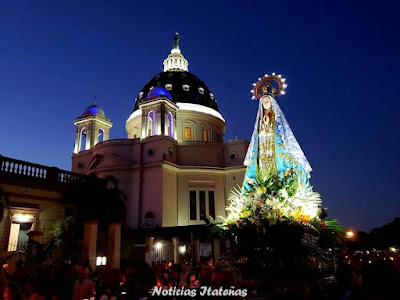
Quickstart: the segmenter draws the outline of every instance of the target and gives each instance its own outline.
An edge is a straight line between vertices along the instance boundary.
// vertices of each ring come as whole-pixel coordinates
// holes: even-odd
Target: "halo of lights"
[[[287,80],[281,76],[283,75],[279,74],[273,73],[271,75],[267,74],[265,74],[263,78],[258,78],[258,82],[251,84],[254,88],[250,91],[252,94],[252,99],[257,99],[257,100],[266,95],[270,95],[274,97],[281,95],[283,95],[286,93],[286,89],[288,85],[284,82]],[[278,87],[277,88],[270,84],[273,82],[277,83]]]

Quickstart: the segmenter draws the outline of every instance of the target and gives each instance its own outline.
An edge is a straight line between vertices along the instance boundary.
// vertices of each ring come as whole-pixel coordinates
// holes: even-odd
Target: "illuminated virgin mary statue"
[[[275,98],[277,96],[285,94],[285,79],[274,73],[270,75],[267,74],[254,85],[253,95],[252,99],[259,99],[259,106],[253,133],[244,163],[247,167],[243,188],[246,189],[251,185],[255,178],[257,170],[261,168],[275,170],[281,178],[291,173],[296,175],[304,184],[308,184],[308,180],[312,169],[294,135],[286,119]]]
[[[284,115],[277,102],[275,97],[284,94],[286,86],[284,77],[273,74],[267,75],[254,84],[253,99],[259,100],[258,112],[251,140],[244,163],[247,167],[242,188],[232,191],[227,209],[227,217],[223,226],[230,227],[234,226],[241,227],[250,224],[258,226],[272,225],[278,222],[296,222],[313,226],[319,222],[321,200],[319,194],[314,192],[309,182],[311,167],[299,145]]]

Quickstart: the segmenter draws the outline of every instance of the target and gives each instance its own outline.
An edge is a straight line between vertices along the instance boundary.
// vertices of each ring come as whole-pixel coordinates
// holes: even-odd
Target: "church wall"
[[[140,208],[139,203],[141,193],[140,189],[141,187],[142,167],[137,167],[132,170],[132,174],[131,178],[132,180],[130,190],[131,190],[130,195],[132,196],[128,198],[127,209],[127,217],[126,224],[131,228],[138,228],[140,224],[139,216],[139,212]]]
[[[162,213],[162,226],[165,227],[174,226],[178,226],[178,183],[177,178],[178,180],[177,172],[163,168],[163,191],[162,196],[163,194]]]
[[[93,151],[91,148],[90,150],[82,151],[72,156],[72,160],[71,171],[76,173],[85,174],[89,163],[90,163],[91,159],[92,159]],[[83,169],[79,168],[80,163],[83,163]]]
[[[181,141],[185,140],[184,133],[185,122],[190,121],[194,122],[194,132],[192,132],[194,142],[195,141],[203,141],[203,127],[207,126],[211,126],[211,135],[213,138],[217,134],[222,137],[222,136],[225,131],[225,123],[220,119],[211,115],[197,112],[187,111],[178,110],[176,115],[177,121],[177,125],[176,127],[178,140]],[[220,142],[215,139],[210,142]]]
[[[142,224],[144,221],[144,217],[147,212],[153,212],[155,216],[155,221],[157,226],[162,226],[163,192],[163,169],[161,165],[157,166],[145,167],[142,170],[143,174],[142,181],[142,188],[140,193],[141,203],[138,205],[141,206],[141,214],[140,218]]]
[[[225,198],[226,206],[228,203],[228,199],[230,194],[233,189],[239,188],[243,183],[244,176],[246,169],[247,168],[243,166],[241,167],[232,169],[228,169],[225,173],[225,190],[226,200]]]
[[[125,127],[128,135],[128,138],[131,139],[139,138],[141,137],[142,127],[142,120],[141,115],[137,117],[129,121],[131,122],[127,123]],[[135,136],[136,134],[136,138]]]
[[[178,172],[178,225],[180,226],[204,224],[206,223],[198,218],[195,220],[190,220],[190,195],[189,197],[190,190],[204,190],[206,191],[213,190],[215,194],[215,216],[225,216],[225,199],[224,176],[223,172],[207,171],[201,170],[197,171],[193,170],[193,171]],[[197,205],[197,211],[199,210],[198,203]],[[200,201],[197,198],[197,203]]]
[[[184,144],[179,145],[178,156],[178,164],[184,166],[201,166],[224,167],[224,154],[222,149],[221,144],[206,143],[198,142],[189,142]]]
[[[241,166],[242,165],[246,155],[248,146],[249,145],[248,141],[242,139],[239,139],[235,140],[230,140],[226,143],[224,143],[224,163],[225,167],[237,166]]]
[[[53,237],[52,230],[55,221],[64,218],[65,210],[65,205],[61,204],[62,196],[62,192],[55,189],[42,188],[38,185],[27,184],[17,181],[14,183],[1,184],[0,188],[7,192],[9,196],[10,205],[10,209],[5,212],[4,217],[0,225],[0,252],[7,251],[11,222],[11,218],[13,213],[35,216],[35,229],[43,232],[43,241],[45,242]]]

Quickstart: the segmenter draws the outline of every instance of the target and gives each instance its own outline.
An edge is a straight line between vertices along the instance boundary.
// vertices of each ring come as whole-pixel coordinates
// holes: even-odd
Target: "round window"
[[[147,155],[150,156],[154,156],[155,154],[155,149],[151,148],[147,150]]]
[[[84,167],[84,162],[78,162],[77,166],[78,168],[78,169],[82,170]]]
[[[231,153],[229,157],[231,159],[229,160],[233,160],[232,161],[237,159],[237,155],[234,151],[233,153]]]

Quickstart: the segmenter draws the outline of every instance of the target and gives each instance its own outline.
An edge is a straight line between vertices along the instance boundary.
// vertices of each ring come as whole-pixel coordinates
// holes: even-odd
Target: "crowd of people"
[[[0,295],[6,300],[82,300],[86,299],[99,300],[123,300],[151,298],[151,293],[154,288],[167,289],[173,287],[186,289],[194,289],[204,285],[216,288],[223,286],[228,288],[239,285],[241,281],[240,272],[229,264],[220,264],[215,267],[212,259],[206,263],[190,264],[174,264],[163,261],[152,262],[151,267],[145,261],[140,261],[129,264],[122,271],[117,269],[112,270],[102,267],[92,270],[88,260],[83,264],[68,264],[57,261],[47,267],[31,268],[20,258],[16,263],[14,271],[8,273],[8,265],[4,265],[0,288]]]
[[[93,271],[88,261],[82,264],[68,264],[57,261],[47,267],[37,268],[31,268],[21,259],[17,261],[13,272],[8,272],[8,266],[4,265],[0,285],[0,294],[4,300],[119,300],[142,299],[151,298],[153,289],[199,289],[204,286],[215,290],[221,287],[228,289],[232,287],[246,289],[247,298],[271,299],[400,299],[400,254],[396,252],[366,252],[338,253],[335,268],[331,275],[317,272],[300,264],[294,265],[292,269],[283,276],[272,269],[268,276],[254,280],[243,278],[239,269],[232,264],[225,261],[215,263],[211,260],[194,264],[174,264],[163,261],[152,262],[150,266],[145,261],[128,264],[123,270],[109,270],[103,266]]]

